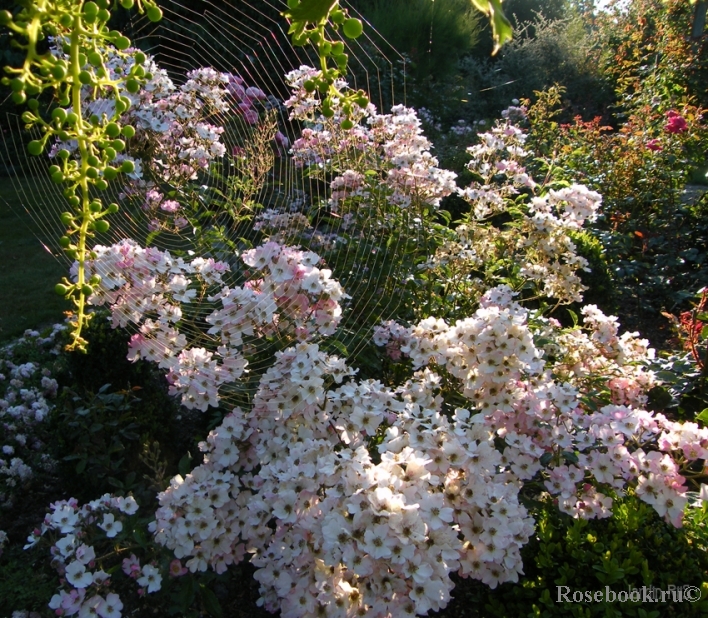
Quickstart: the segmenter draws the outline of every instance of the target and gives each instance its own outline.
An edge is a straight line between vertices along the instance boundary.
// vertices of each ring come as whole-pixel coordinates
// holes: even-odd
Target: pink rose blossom
[[[681,133],[688,130],[687,121],[679,113],[674,110],[669,110],[666,114],[667,118],[667,122],[664,128],[666,132],[673,134]]]

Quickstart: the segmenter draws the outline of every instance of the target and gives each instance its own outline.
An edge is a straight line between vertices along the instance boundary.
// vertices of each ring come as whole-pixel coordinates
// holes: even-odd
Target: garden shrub
[[[91,345],[85,353],[77,352],[69,352],[65,353],[67,374],[63,376],[62,383],[76,391],[73,396],[82,397],[86,394],[107,393],[106,385],[110,383],[110,392],[117,393],[123,392],[131,402],[131,408],[140,422],[141,432],[155,437],[165,430],[176,413],[173,399],[166,394],[168,386],[163,375],[155,371],[154,366],[139,360],[131,362],[128,357],[130,333],[111,327],[109,314],[105,311],[96,311],[87,329],[86,336]]]
[[[533,97],[533,93],[560,84],[564,89],[562,120],[569,121],[578,113],[584,118],[609,114],[609,107],[615,99],[611,80],[602,74],[593,50],[597,46],[585,20],[578,16],[558,19],[537,16],[533,22],[522,25],[512,42],[504,47],[495,59],[483,54],[472,53],[460,58],[457,72],[443,84],[422,96],[417,96],[418,90],[416,83],[409,84],[407,93],[413,102],[419,99],[424,110],[418,110],[425,123],[426,133],[436,145],[436,153],[445,167],[459,173],[464,164],[460,155],[479,127],[478,122],[489,122],[516,100]]]
[[[595,17],[594,30],[598,54],[596,56],[601,72],[610,79],[619,99],[620,111],[628,112],[636,108],[639,101],[644,102],[656,95],[664,101],[673,99],[674,103],[686,99],[698,106],[708,106],[705,85],[708,75],[708,47],[704,38],[691,38],[694,9],[692,3],[676,0],[634,0],[622,11],[618,6],[608,12],[600,13]]]
[[[106,311],[96,311],[86,330],[86,337],[90,345],[86,352],[62,352],[64,372],[59,378],[62,390],[52,414],[52,431],[56,438],[53,447],[54,457],[62,462],[63,476],[68,481],[73,495],[82,500],[89,499],[106,484],[144,494],[143,476],[149,472],[142,457],[154,442],[158,443],[162,460],[173,470],[186,451],[195,449],[200,437],[206,433],[207,419],[196,419],[186,411],[181,411],[169,395],[166,380],[150,364],[141,361],[131,362],[128,357],[130,335],[124,331],[112,328]]]
[[[28,330],[23,337],[0,349],[0,446],[2,454],[0,458],[0,521],[10,523],[7,519],[13,508],[25,499],[25,494],[32,492],[42,495],[46,490],[51,495],[51,488],[56,471],[56,462],[51,449],[53,438],[47,426],[56,400],[58,389],[57,377],[61,374],[62,366],[59,350],[63,326],[59,325],[42,333]]]
[[[56,500],[24,546],[48,548],[61,582],[48,607],[63,613],[113,615],[155,610],[192,616],[222,613],[214,588],[227,585],[229,570],[249,556],[264,609],[291,617],[320,615],[413,616],[444,609],[451,597],[452,577],[470,577],[492,588],[522,582],[510,596],[485,598],[492,611],[525,611],[532,588],[539,611],[559,609],[538,584],[579,583],[578,561],[603,585],[671,583],[688,571],[700,582],[704,561],[675,565],[684,518],[699,530],[704,521],[683,514],[691,498],[708,499],[702,465],[708,454],[708,429],[646,410],[657,383],[650,344],[589,303],[567,327],[553,316],[558,307],[583,302],[583,270],[602,259],[600,248],[583,227],[596,219],[603,196],[546,161],[540,183],[526,164],[544,144],[537,135],[561,131],[546,108],[532,108],[535,138],[526,132],[527,108],[513,105],[467,149],[466,187],[438,164],[414,110],[399,105],[382,114],[340,78],[347,61],[342,43],[325,41],[327,17],[356,39],[362,24],[329,4],[319,21],[294,0],[288,8],[296,44],[308,36],[322,56],[321,69],[303,66],[288,73],[291,148],[265,91],[236,74],[196,68],[179,87],[153,61],[116,33],[68,42],[73,53],[90,42],[92,60],[72,84],[74,117],[59,107],[52,126],[27,113],[47,131],[29,150],[39,155],[52,135],[53,180],[83,179],[65,191],[76,212],[61,215],[68,232],[60,243],[78,261],[58,291],[74,298],[78,313],[71,345],[79,348],[83,302],[109,308],[112,325],[130,331],[128,359],[153,363],[166,377],[168,392],[190,410],[214,414],[210,432],[198,445],[202,462],[180,459],[178,475],[161,462],[155,442],[143,460],[154,474],[159,509],[137,486],[137,450],[154,436],[142,436],[128,368],[125,388],[67,391],[55,411],[60,452],[73,466],[69,487],[84,475],[113,484],[117,493]],[[89,185],[105,189],[120,173],[124,208],[146,220],[147,238],[82,247],[118,208],[91,199]],[[664,121],[662,149],[679,148],[693,108],[687,105],[654,115],[654,130]],[[280,157],[299,190],[288,199],[259,202]],[[49,26],[58,29],[108,21],[109,10],[89,2],[74,17]],[[440,203],[454,192],[469,205],[455,227]],[[222,119],[231,112],[245,133],[229,154]],[[61,49],[55,49],[42,76],[65,74]],[[676,568],[664,577],[648,564],[666,544],[663,557]],[[23,100],[36,87],[16,77],[13,98]],[[95,321],[103,356],[118,347]],[[79,119],[85,115],[93,124],[89,155]],[[32,377],[38,368],[9,366],[15,380]],[[146,408],[146,428],[158,432],[156,406]],[[151,243],[178,238],[174,253]],[[227,163],[235,185],[221,191]],[[248,236],[221,222],[253,226]],[[161,17],[158,8],[146,1],[151,20]],[[78,124],[78,148],[69,139]],[[691,540],[705,546],[700,531]]]
[[[96,392],[106,383],[106,376],[110,376],[112,385],[118,390],[142,385],[149,377],[153,377],[150,366],[140,363],[131,363],[127,358],[129,334],[111,327],[108,312],[98,311],[94,313],[87,329],[87,336],[91,343],[90,349],[83,353],[66,353],[69,374],[67,380],[80,384],[88,390]]]
[[[565,118],[570,120],[577,112],[587,118],[607,113],[608,107],[615,99],[611,80],[602,73],[595,54],[598,46],[587,20],[577,15],[564,15],[557,2],[542,2],[535,7],[524,1],[518,5],[504,5],[507,12],[518,25],[515,29],[514,39],[503,47],[496,57],[490,58],[491,40],[487,42],[487,31],[483,30],[484,43],[471,50],[466,43],[459,45],[448,44],[444,49],[446,66],[442,72],[436,70],[422,74],[435,77],[421,79],[415,71],[417,66],[409,49],[400,39],[415,31],[423,39],[422,48],[427,50],[430,21],[416,30],[395,26],[400,20],[394,19],[390,3],[381,3],[382,9],[376,9],[376,4],[363,2],[361,10],[377,29],[381,30],[375,17],[380,15],[381,20],[390,19],[392,26],[385,31],[386,46],[391,42],[394,50],[403,53],[403,59],[397,61],[394,54],[389,54],[394,65],[392,72],[381,59],[385,55],[378,46],[366,47],[367,55],[374,59],[370,74],[383,76],[383,82],[372,82],[371,86],[382,91],[389,106],[403,99],[418,109],[423,108],[430,111],[435,120],[425,130],[439,149],[443,145],[438,136],[429,131],[436,124],[448,135],[459,127],[460,120],[471,127],[475,121],[495,119],[513,100],[532,96],[534,91],[544,89],[558,83],[567,88]],[[427,11],[441,11],[437,4],[422,2]],[[436,151],[449,170],[448,157]],[[460,153],[465,146],[457,143],[456,154]],[[357,82],[366,77],[357,73]],[[450,147],[450,158],[454,157],[454,148]]]
[[[576,117],[572,123],[560,124],[546,113],[549,104],[543,98],[559,101],[562,91],[551,89],[544,94],[538,92],[538,100],[530,110],[530,144],[545,149],[545,167],[554,177],[572,180],[568,170],[577,169],[586,185],[603,193],[605,218],[609,225],[622,229],[624,222],[637,219],[647,228],[663,211],[679,207],[682,190],[691,173],[692,165],[703,155],[700,146],[706,135],[701,109],[687,104],[677,110],[648,105],[637,108],[619,130],[603,125],[599,117],[589,121]],[[673,130],[672,118],[680,119],[681,126]]]
[[[696,290],[708,285],[705,264],[708,251],[708,229],[706,225],[705,208],[702,202],[697,204],[679,204],[674,208],[658,212],[656,216],[629,220],[617,231],[598,230],[598,235],[602,240],[615,283],[617,298],[626,315],[625,322],[628,328],[639,329],[651,335],[656,346],[665,348],[672,340],[671,324],[664,314],[676,314],[687,310]],[[639,285],[642,293],[640,298],[636,293]]]
[[[459,69],[459,63],[474,47],[482,29],[478,15],[472,6],[463,0],[446,0],[437,4],[424,0],[387,2],[383,0],[363,0],[355,6],[377,31],[371,31],[372,41],[356,41],[363,53],[357,54],[356,62],[352,63],[350,81],[358,87],[361,83],[371,92],[372,100],[382,110],[387,110],[400,103],[430,110],[436,118],[442,118],[446,127],[467,116],[459,110],[468,101],[466,85]],[[416,22],[409,29],[402,24]]]
[[[583,285],[587,288],[583,295],[583,302],[596,305],[602,308],[605,312],[614,313],[618,309],[616,298],[615,285],[607,259],[605,248],[599,239],[588,230],[584,230],[568,234],[577,248],[578,254],[587,260],[589,271],[580,271],[580,277]]]
[[[118,486],[127,491],[136,491],[136,478],[142,480],[140,457],[144,443],[149,439],[146,434],[141,434],[141,417],[135,404],[138,400],[133,391],[111,391],[111,384],[105,384],[97,393],[81,396],[69,390],[64,391],[58,401],[53,417],[52,434],[55,438],[53,449],[62,466],[62,476],[71,495],[81,500],[96,495],[107,486]]]
[[[408,58],[408,76],[419,89],[427,80],[435,84],[444,82],[456,69],[457,60],[471,51],[477,43],[481,29],[481,19],[478,11],[464,0],[438,0],[434,3],[423,0],[363,0],[358,8],[386,43]]]
[[[537,173],[570,183],[578,174],[586,184],[603,195],[603,208],[594,232],[603,244],[616,289],[618,306],[623,308],[623,321],[626,327],[646,333],[656,346],[665,346],[670,336],[668,324],[659,314],[678,310],[705,281],[703,265],[707,246],[701,203],[684,203],[682,191],[691,174],[692,166],[703,158],[701,145],[708,136],[708,130],[703,120],[703,110],[689,103],[667,98],[649,79],[634,99],[629,116],[618,130],[604,124],[599,117],[589,121],[576,117],[572,123],[559,123],[558,116],[564,91],[556,87],[537,93],[535,102],[529,109],[529,145],[542,154],[530,167]],[[640,284],[642,290],[641,297],[636,293]]]
[[[467,121],[495,117],[510,104],[511,100],[531,97],[534,91],[543,90],[555,84],[562,84],[566,89],[565,102],[570,118],[575,113],[580,113],[587,117],[603,113],[614,97],[611,87],[600,71],[591,51],[594,44],[584,21],[579,16],[555,20],[540,18],[524,26],[511,43],[503,48],[498,58],[491,59],[483,56],[469,55],[461,60],[460,67],[468,102],[459,108]],[[533,35],[528,31],[533,29]]]
[[[494,590],[478,587],[478,603],[485,608],[483,615],[505,618],[567,616],[640,617],[644,618],[669,616],[684,617],[704,615],[708,607],[706,598],[697,603],[680,602],[572,603],[558,602],[558,586],[568,586],[562,591],[604,591],[606,586],[617,592],[647,587],[662,590],[689,585],[701,588],[708,563],[705,540],[695,539],[697,528],[670,529],[653,510],[630,494],[616,503],[613,518],[605,520],[578,520],[559,513],[551,504],[540,505],[534,512],[536,519],[536,533],[524,550],[524,575],[516,585],[503,584]]]
[[[18,608],[30,612],[37,612],[36,616],[47,616],[47,604],[56,589],[56,575],[48,566],[45,556],[30,553],[23,550],[21,544],[17,543],[7,548],[0,555],[0,615],[10,617]]]
[[[518,31],[525,25],[538,20],[539,16],[546,20],[553,21],[559,20],[568,16],[568,13],[572,12],[572,8],[566,0],[508,0],[504,6],[505,10],[515,27],[515,35],[518,35]],[[529,33],[533,36],[533,32]]]
[[[704,286],[696,293],[692,308],[676,315],[663,313],[671,322],[677,338],[676,343],[683,349],[665,352],[657,362],[658,374],[664,382],[664,390],[661,394],[666,406],[679,418],[699,421],[704,424],[708,424],[708,362],[708,313],[706,309],[708,305],[708,286]]]
[[[691,12],[688,3],[643,0],[631,3],[626,12],[617,11],[597,16],[592,37],[597,54],[588,54],[588,61],[595,63],[614,89],[617,102],[610,115],[592,117],[577,115],[573,120],[557,117],[567,106],[564,100],[568,95],[565,84],[536,93],[534,105],[529,109],[530,125],[530,144],[544,155],[547,172],[570,181],[579,172],[584,183],[603,194],[605,218],[609,226],[621,227],[624,222],[637,218],[649,227],[653,217],[679,206],[679,197],[695,166],[703,166],[705,154],[702,145],[707,137],[701,96],[706,93],[697,84],[694,72],[704,66],[705,44],[688,40]]]

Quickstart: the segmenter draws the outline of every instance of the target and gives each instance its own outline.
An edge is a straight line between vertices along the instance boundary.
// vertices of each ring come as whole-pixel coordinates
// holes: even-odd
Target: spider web
[[[133,45],[152,55],[160,67],[166,70],[176,84],[184,82],[186,71],[206,66],[240,75],[248,85],[257,87],[280,102],[291,96],[283,76],[302,65],[317,66],[317,59],[310,47],[293,47],[287,34],[287,22],[279,15],[286,7],[285,3],[263,0],[221,2],[177,0],[161,4],[164,18],[157,25],[133,12],[118,28],[131,38]],[[31,219],[37,238],[48,239],[45,248],[69,270],[70,260],[59,248],[57,239],[66,232],[58,217],[68,208],[60,188],[50,180],[46,170],[52,161],[45,157],[29,157],[23,144],[27,141],[19,114],[8,114],[6,126],[11,130],[1,139],[6,161],[20,161],[11,174],[12,183],[27,217]],[[364,89],[380,113],[386,113],[395,102],[395,92],[405,92],[405,60],[367,24],[363,35],[355,41],[343,39],[349,58],[348,83],[355,89]],[[347,273],[345,290],[353,300],[343,310],[358,313],[360,324],[373,324],[372,316],[388,319],[394,316],[401,297],[380,298],[374,303],[357,304],[356,298],[376,297],[368,287],[383,288],[385,278],[396,275],[396,259],[387,265],[375,264],[376,254],[363,255],[353,243],[348,249],[338,254],[344,262],[357,262],[354,270]],[[326,199],[324,183],[306,179],[287,155],[279,158],[271,173],[270,186],[280,186],[279,194],[261,192],[255,200],[282,209],[295,199],[304,199],[311,204]],[[146,220],[139,213],[122,211],[108,219],[112,225],[108,233],[97,235],[93,244],[107,245],[128,238],[145,239]],[[155,237],[151,245],[171,252],[185,248],[188,237],[166,234]],[[292,141],[301,129],[289,120],[287,110],[281,107],[277,115],[278,128]],[[115,180],[101,196],[105,203],[120,202],[121,183]],[[228,153],[247,137],[237,131],[221,136]],[[318,252],[317,248],[292,238],[292,244]],[[343,3],[353,16],[366,20],[355,8]],[[335,278],[338,274],[338,263],[327,263]],[[355,356],[361,349],[349,348],[349,356]],[[329,232],[335,234],[340,230],[330,227]],[[394,239],[394,253],[400,239]],[[376,279],[366,274],[376,271]]]

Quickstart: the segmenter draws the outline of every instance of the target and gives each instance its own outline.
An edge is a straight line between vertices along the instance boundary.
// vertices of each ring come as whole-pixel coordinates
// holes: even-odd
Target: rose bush
[[[649,394],[659,381],[652,368],[653,350],[637,333],[620,333],[619,321],[590,303],[565,327],[557,318],[559,306],[582,302],[585,287],[579,273],[590,266],[572,239],[598,214],[603,196],[569,177],[536,181],[524,161],[537,154],[523,126],[528,110],[515,105],[467,150],[466,186],[437,163],[414,110],[397,105],[387,115],[353,93],[339,74],[304,66],[288,74],[291,151],[270,110],[268,94],[238,76],[201,68],[177,88],[150,58],[113,36],[117,50],[101,48],[101,79],[118,81],[126,73],[140,77],[144,87],[117,99],[86,83],[77,109],[109,135],[121,127],[129,142],[109,159],[121,164],[125,211],[144,214],[143,238],[93,246],[73,267],[68,285],[110,312],[112,326],[131,331],[128,358],[156,363],[185,409],[214,413],[214,425],[200,445],[202,462],[172,477],[146,521],[132,495],[105,495],[82,506],[74,499],[56,501],[27,546],[47,540],[62,586],[48,606],[60,615],[113,617],[146,603],[168,582],[191,582],[210,569],[220,575],[247,558],[255,568],[263,607],[286,616],[420,616],[447,606],[456,577],[477,579],[492,588],[523,576],[522,550],[536,531],[531,505],[542,501],[575,520],[611,518],[615,502],[630,494],[651,506],[667,525],[681,528],[690,491],[701,488],[702,464],[708,454],[708,429],[648,410]],[[84,167],[87,145],[56,132],[53,151],[69,173]],[[276,154],[307,190],[293,193],[268,178]],[[215,196],[201,188],[222,169],[230,169],[232,191]],[[667,139],[678,139],[687,129],[685,115],[672,109],[665,117]],[[441,205],[453,193],[469,207],[455,228]],[[177,234],[195,250],[168,251],[151,245],[163,233]],[[248,129],[231,154],[221,141],[232,121]],[[27,441],[33,420],[9,429],[16,443]],[[250,227],[244,236],[217,224],[224,216]],[[204,609],[215,613],[213,592],[196,583]],[[9,366],[14,380],[31,379],[36,367]],[[27,416],[12,393],[2,415]],[[10,463],[0,473],[22,480],[25,468]],[[196,587],[174,584],[182,597],[193,600]],[[62,58],[63,46],[53,49],[55,66]],[[34,390],[20,397],[42,403]],[[265,193],[289,198],[257,201]]]

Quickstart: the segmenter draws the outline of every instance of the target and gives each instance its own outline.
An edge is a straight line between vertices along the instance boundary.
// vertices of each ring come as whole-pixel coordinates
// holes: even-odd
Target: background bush
[[[409,78],[419,85],[426,81],[440,83],[455,72],[458,59],[473,50],[479,41],[481,30],[481,17],[468,0],[437,0],[433,2],[426,0],[363,0],[356,6],[385,41],[409,59]]]
[[[708,608],[705,591],[701,602],[693,603],[557,603],[557,586],[568,586],[571,591],[604,591],[606,586],[616,592],[647,586],[667,590],[669,585],[693,585],[700,588],[708,565],[707,540],[704,521],[705,515],[700,508],[689,508],[685,529],[672,529],[646,504],[631,495],[616,502],[612,518],[600,520],[577,520],[559,513],[550,502],[537,505],[533,510],[537,523],[536,534],[523,549],[525,575],[516,583],[503,584],[493,590],[475,582],[460,581],[456,590],[455,606],[473,608],[474,616],[493,616],[497,618],[568,617],[588,617],[619,618],[623,617],[652,618],[671,616],[686,618],[704,615]]]
[[[532,97],[534,92],[545,89],[555,84],[562,84],[566,89],[564,102],[570,116],[580,112],[586,117],[604,113],[614,97],[609,81],[601,72],[592,55],[596,45],[585,21],[579,17],[556,19],[540,16],[533,21],[521,23],[513,41],[502,49],[498,58],[476,55],[470,55],[460,61],[460,68],[469,96],[469,101],[465,108],[467,119],[496,117],[502,109],[508,107],[514,98]]]
[[[90,344],[86,353],[77,352],[65,353],[66,370],[60,381],[64,386],[53,415],[55,458],[62,463],[62,476],[69,492],[80,500],[92,500],[107,485],[123,492],[145,493],[146,499],[154,499],[154,492],[145,492],[144,475],[154,473],[147,464],[162,465],[174,473],[181,457],[188,451],[196,452],[196,444],[206,432],[209,417],[184,411],[168,393],[167,381],[154,365],[140,360],[133,362],[127,360],[129,333],[121,329],[112,329],[107,312],[97,311],[89,324],[86,336]],[[155,442],[159,445],[155,453]]]

